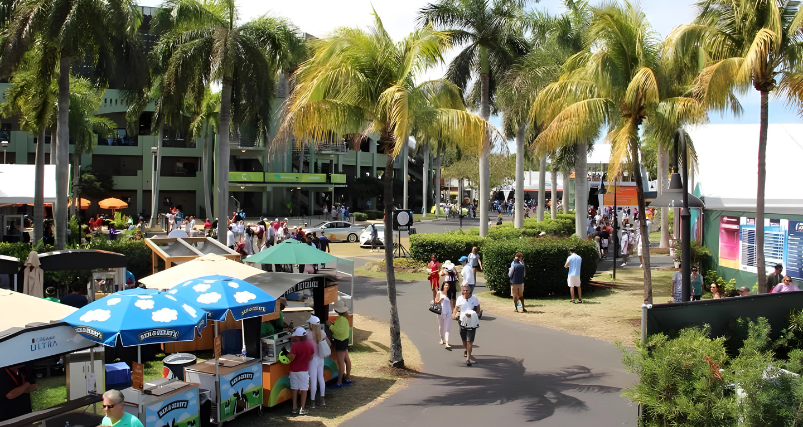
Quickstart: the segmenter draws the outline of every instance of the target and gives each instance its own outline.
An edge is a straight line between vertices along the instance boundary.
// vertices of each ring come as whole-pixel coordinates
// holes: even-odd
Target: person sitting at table
[[[106,415],[101,422],[101,426],[128,427],[144,427],[142,423],[138,418],[123,410],[123,404],[124,398],[123,393],[118,390],[113,389],[106,391],[103,395],[103,409]]]
[[[73,282],[70,286],[71,293],[68,294],[61,298],[61,303],[67,305],[77,308],[81,308],[88,304],[87,297],[81,294],[80,293],[82,287],[79,282]]]
[[[279,308],[279,317],[276,319],[261,323],[261,336],[264,337],[273,335],[284,330],[288,325],[284,323],[283,311],[288,305],[286,298],[281,297],[277,299],[277,304]]]
[[[4,367],[0,369],[0,422],[21,416],[32,412],[31,398],[30,393],[38,389],[37,388],[32,370],[24,365]]]

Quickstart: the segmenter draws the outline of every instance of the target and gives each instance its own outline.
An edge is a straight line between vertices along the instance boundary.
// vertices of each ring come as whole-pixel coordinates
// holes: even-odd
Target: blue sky
[[[402,38],[414,28],[417,11],[432,0],[294,0],[287,1],[237,0],[241,19],[246,20],[266,14],[287,17],[304,31],[316,36],[323,37],[339,26],[369,26],[372,20],[371,14],[373,5],[390,34],[396,39]],[[663,0],[644,0],[641,5],[652,25],[661,38],[665,37],[678,25],[689,22],[695,17],[694,1],[688,0],[667,1]],[[741,117],[734,117],[730,114],[722,116],[717,113],[711,115],[710,119],[712,123],[759,123],[759,94],[752,90],[740,98],[745,111]],[[803,123],[797,113],[786,108],[783,103],[775,101],[770,104],[770,123]],[[529,7],[546,10],[554,14],[561,13],[564,9],[562,0],[543,0]],[[426,78],[437,78],[442,77],[445,67],[428,70]],[[162,2],[151,0],[141,0],[140,4],[148,6],[157,6]],[[455,56],[456,50],[448,54],[448,60]],[[499,118],[491,121],[499,125]]]

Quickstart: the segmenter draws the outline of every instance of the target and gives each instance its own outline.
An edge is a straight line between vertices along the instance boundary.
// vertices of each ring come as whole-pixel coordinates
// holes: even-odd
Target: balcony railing
[[[326,143],[320,144],[316,144],[316,148],[315,152],[318,153],[344,154],[348,152],[348,146],[344,141],[339,143],[334,143],[330,144]],[[293,147],[293,154],[296,155],[303,153],[304,154],[309,154],[310,150],[309,151],[310,145],[299,146],[295,145]]]
[[[138,146],[138,138],[125,137],[123,138],[102,138],[98,137],[98,145],[111,146]]]
[[[299,173],[251,172],[229,171],[229,182],[256,183],[281,183],[304,184],[346,184],[346,174],[321,174]]]

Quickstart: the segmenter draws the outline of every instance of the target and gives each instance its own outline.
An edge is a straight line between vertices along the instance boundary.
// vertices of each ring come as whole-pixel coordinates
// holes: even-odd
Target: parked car
[[[327,221],[319,224],[314,227],[304,228],[304,233],[316,233],[319,237],[323,232],[330,241],[347,241],[353,243],[358,241],[359,236],[363,229],[363,228],[345,221]]]
[[[370,247],[371,245],[370,239],[371,239],[371,229],[370,225],[365,228],[360,236],[360,245],[361,247],[365,246]],[[381,243],[380,247],[384,247],[384,225],[376,225],[378,235],[378,239]]]

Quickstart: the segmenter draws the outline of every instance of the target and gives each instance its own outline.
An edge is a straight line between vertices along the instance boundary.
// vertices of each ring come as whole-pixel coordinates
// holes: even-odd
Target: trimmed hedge
[[[368,219],[368,215],[364,213],[356,212],[353,213],[354,219],[354,221],[367,221]]]
[[[495,225],[489,229],[488,236],[497,239],[507,239],[523,237],[531,237],[538,236],[542,231],[551,236],[570,237],[575,231],[574,219],[560,218],[555,219],[549,219],[539,222],[535,219],[525,219],[523,225],[523,229],[515,229],[513,223],[508,222],[501,225]]]
[[[569,247],[576,246],[577,254],[582,257],[581,279],[583,291],[588,290],[590,280],[596,272],[597,258],[596,245],[592,242],[574,237],[569,239],[550,238],[497,240],[488,238],[482,247],[483,261],[483,269],[488,288],[501,296],[509,296],[510,288],[508,270],[516,252],[523,252],[526,271],[524,293],[526,298],[543,297],[568,294],[566,260],[569,255]]]
[[[482,247],[484,239],[480,237],[478,231],[475,233],[458,231],[440,234],[434,233],[423,233],[410,235],[410,251],[411,257],[417,261],[428,262],[432,254],[436,255],[439,262],[450,260],[456,264],[458,259],[462,256],[467,256],[471,251],[474,246],[478,246],[482,255]]]

